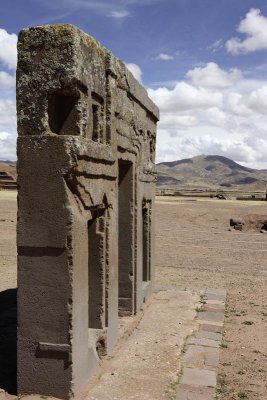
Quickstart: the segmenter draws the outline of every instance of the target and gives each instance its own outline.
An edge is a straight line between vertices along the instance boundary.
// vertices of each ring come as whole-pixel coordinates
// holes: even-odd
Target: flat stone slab
[[[225,301],[225,297],[224,295],[216,294],[210,294],[212,293],[205,295],[207,301],[208,300],[215,300],[224,302]]]
[[[219,350],[214,348],[205,347],[196,345],[189,345],[187,350],[183,359],[183,365],[186,367],[204,369],[208,369],[213,370],[217,368],[219,361]]]
[[[205,301],[197,315],[197,321],[199,325],[199,331],[188,339],[185,353],[182,361],[183,367],[183,373],[177,388],[177,395],[176,400],[211,400],[215,399],[216,394],[215,392],[220,351],[219,347],[222,340],[226,291],[223,289],[214,289],[210,288],[200,294]]]
[[[217,340],[215,340],[207,338],[198,338],[194,337],[190,339],[189,339],[188,343],[191,344],[193,344],[201,346],[206,347],[218,348],[220,344]]]
[[[219,305],[223,307],[225,307],[225,302],[220,300],[205,300],[207,305]]]
[[[204,331],[208,332],[221,333],[222,335],[223,331],[223,324],[219,324],[215,323],[212,324],[211,325],[209,321],[201,321],[199,329],[199,331]]]
[[[213,312],[218,312],[223,311],[224,313],[225,305],[224,303],[220,304],[204,304],[206,305],[202,308],[206,311]]]
[[[181,384],[180,383],[177,393],[176,400],[214,400],[215,398],[215,391],[213,388],[201,387],[200,386],[196,387],[191,385]]]
[[[204,311],[198,313],[198,320],[206,321],[223,323],[224,319],[224,313],[223,311],[219,312]]]
[[[215,295],[220,295],[226,297],[227,292],[226,289],[220,288],[219,289],[215,288],[207,288],[205,292],[206,295],[212,294]]]
[[[222,340],[222,334],[210,331],[203,330],[199,330],[201,331],[198,331],[195,337],[198,339],[202,338],[209,339],[221,342]]]
[[[216,375],[215,371],[195,368],[184,368],[183,374],[180,383],[182,384],[195,385],[209,387],[216,387]]]

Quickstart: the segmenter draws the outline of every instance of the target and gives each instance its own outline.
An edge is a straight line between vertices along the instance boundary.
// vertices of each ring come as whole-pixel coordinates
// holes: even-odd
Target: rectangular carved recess
[[[147,282],[151,280],[151,203],[148,202],[147,201],[143,207],[142,213],[143,227],[143,260],[143,282]]]
[[[104,101],[102,97],[93,91],[92,93],[92,140],[96,142],[103,143],[104,143],[105,139],[104,136]]]
[[[78,128],[78,124],[80,119],[80,114],[78,108],[79,96],[78,92],[74,93],[72,91],[65,89],[61,89],[50,94],[48,98],[48,120],[50,129],[52,133],[64,135],[78,135],[80,132]]]
[[[118,204],[119,208],[118,212],[119,222],[119,298],[119,305],[120,315],[131,314],[134,310],[134,293],[133,289],[134,261],[134,248],[133,244],[134,238],[134,209],[133,205],[134,193],[133,191],[134,187],[133,163],[122,160],[119,160],[119,193]]]
[[[106,287],[105,283],[106,273],[106,247],[107,243],[106,230],[106,209],[101,209],[94,212],[92,220],[88,221],[88,239],[89,247],[88,252],[89,256],[88,263],[89,293],[89,328],[100,329],[104,329],[106,324],[105,311],[105,303]]]

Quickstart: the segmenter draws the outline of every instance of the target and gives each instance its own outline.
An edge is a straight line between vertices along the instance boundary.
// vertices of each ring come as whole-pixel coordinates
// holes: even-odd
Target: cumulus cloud
[[[149,95],[152,97],[159,107],[161,111],[166,112],[164,111],[179,112],[189,110],[201,110],[216,106],[221,106],[222,100],[222,94],[218,91],[219,92],[212,91],[203,87],[196,87],[183,81],[177,83],[173,89],[161,88],[148,90]]]
[[[195,69],[190,70],[186,73],[186,77],[190,80],[193,85],[202,87],[213,88],[224,88],[232,85],[237,81],[242,79],[242,72],[234,67],[228,71],[222,70],[216,63],[210,62],[203,68],[199,67],[193,68]]]
[[[2,99],[0,97],[0,159],[12,159],[12,160],[16,159],[16,110],[15,101]]]
[[[14,128],[16,125],[16,106],[14,101],[12,100],[8,100],[0,99],[0,131],[3,127]]]
[[[201,154],[218,154],[231,158],[248,166],[263,168],[267,167],[266,153],[267,145],[267,122],[266,118],[267,100],[267,81],[251,80],[245,78],[240,70],[224,70],[214,63],[209,63],[200,68],[195,68],[187,72],[184,80],[175,84],[171,89],[163,86],[155,89],[148,89],[149,95],[160,108],[161,118],[158,131],[157,148],[157,161],[167,161],[190,157]]]
[[[0,88],[6,89],[15,88],[16,80],[15,81],[15,76],[11,75],[4,71],[0,71]]]
[[[4,131],[0,131],[0,159],[7,160],[15,160],[16,158],[15,150],[16,148],[16,135]]]
[[[226,42],[226,48],[228,52],[234,55],[241,54],[245,54],[261,50],[267,50],[267,17],[261,15],[261,10],[253,8],[247,13],[245,17],[240,23],[237,29],[239,33],[246,35],[244,41],[237,37],[232,38]]]
[[[17,60],[17,37],[14,33],[10,34],[5,30],[0,28],[0,63],[2,64],[9,69],[14,69],[16,68]]]
[[[141,83],[142,83],[142,71],[140,67],[136,64],[132,63],[126,63],[126,65],[129,70],[137,80]]]
[[[174,58],[173,56],[166,53],[160,53],[156,58],[156,60],[167,61],[173,60]]]

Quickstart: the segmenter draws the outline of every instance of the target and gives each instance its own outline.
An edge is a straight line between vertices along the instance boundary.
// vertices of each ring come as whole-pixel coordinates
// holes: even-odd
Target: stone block
[[[213,388],[201,387],[200,386],[196,387],[192,385],[180,384],[178,387],[176,396],[176,400],[214,400],[215,398],[215,391]]]
[[[216,374],[214,371],[195,368],[184,368],[183,374],[180,382],[181,384],[194,385],[208,387],[216,387]]]
[[[206,347],[199,345],[189,345],[183,359],[183,363],[186,367],[191,368],[207,369],[214,370],[217,368],[219,361],[219,350],[216,348],[212,348]]]
[[[203,338],[212,340],[221,342],[220,341],[222,340],[222,334],[215,332],[202,330],[197,332],[196,337],[198,339]]]
[[[198,320],[203,321],[207,321],[219,323],[223,323],[224,319],[224,312],[216,312],[204,311],[198,313]]]
[[[155,153],[156,125],[159,118],[158,109],[149,98],[146,91],[136,80],[124,64],[94,39],[72,25],[55,24],[24,29],[20,32],[18,40],[17,90],[18,160],[18,230],[17,234],[18,252],[18,395],[30,393],[67,399],[77,395],[99,365],[100,358],[112,349],[118,339],[118,313],[132,315],[139,311],[152,290],[154,277],[154,233]]]

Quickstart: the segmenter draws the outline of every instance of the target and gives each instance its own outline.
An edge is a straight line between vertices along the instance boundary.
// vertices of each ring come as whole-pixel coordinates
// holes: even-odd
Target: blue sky
[[[0,20],[0,159],[15,158],[16,127],[15,122],[15,85],[14,77],[16,65],[16,36],[22,27],[52,23],[72,23],[96,38],[117,56],[127,63],[132,71],[148,90],[149,94],[160,108],[161,116],[158,133],[157,161],[172,160],[203,154],[219,154],[227,156],[247,166],[262,168],[267,168],[267,77],[267,2],[262,0],[109,0],[23,0],[2,0]]]

